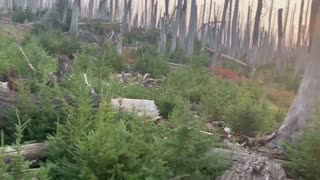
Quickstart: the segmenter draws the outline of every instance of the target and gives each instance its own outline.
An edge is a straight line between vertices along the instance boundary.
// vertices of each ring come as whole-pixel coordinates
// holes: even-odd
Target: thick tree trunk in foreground
[[[314,0],[312,6],[313,4],[311,19],[312,19],[310,23],[312,27],[312,36],[313,42],[311,46],[310,53],[310,59],[305,63],[309,63],[308,64],[305,70],[305,73],[296,97],[290,109],[288,114],[283,123],[269,144],[270,148],[275,145],[279,147],[282,143],[287,142],[292,143],[296,142],[297,138],[302,134],[306,126],[310,125],[311,121],[310,119],[316,108],[320,102],[319,91],[320,93],[320,75],[319,71],[320,67],[320,63],[319,59],[320,55],[320,1]]]

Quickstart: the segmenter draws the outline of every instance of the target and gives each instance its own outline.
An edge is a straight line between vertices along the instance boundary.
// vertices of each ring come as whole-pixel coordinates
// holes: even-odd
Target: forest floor
[[[258,83],[262,88],[268,99],[271,103],[271,107],[272,111],[277,112],[283,116],[287,112],[295,96],[295,91],[281,87],[281,83],[275,82],[274,79],[270,78],[274,72],[274,69],[270,68],[265,68],[264,70],[258,71],[255,78],[254,77],[254,82]],[[28,28],[24,28],[23,26],[19,26],[11,24],[4,24],[0,22],[0,36],[6,36],[14,38],[19,44],[23,40],[30,35]],[[137,63],[136,60],[132,56],[132,48],[128,48],[124,47],[123,49],[125,61],[131,65]],[[240,84],[245,83],[252,80],[245,77],[239,79],[241,80],[236,83]],[[234,146],[238,151],[242,147],[237,144],[237,146]],[[282,122],[277,122],[279,126]],[[278,118],[283,120],[283,117]],[[231,146],[235,145],[233,143]],[[222,134],[224,133],[222,130]],[[231,148],[233,147],[228,147]]]

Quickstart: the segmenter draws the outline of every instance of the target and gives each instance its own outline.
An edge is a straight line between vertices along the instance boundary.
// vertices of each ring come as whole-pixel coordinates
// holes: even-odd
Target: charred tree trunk
[[[238,21],[239,5],[239,1],[241,0],[235,0],[234,12],[232,22],[231,39],[232,37],[231,46],[231,47],[234,52],[237,46],[238,38],[237,33],[238,35],[237,31]]]
[[[176,50],[177,42],[177,37],[178,29],[180,21],[181,11],[182,0],[178,0],[177,8],[176,12],[175,21],[173,25],[173,30],[171,42],[170,53],[172,53]]]
[[[164,17],[162,17],[160,21],[161,21],[160,37],[160,39],[159,46],[157,51],[159,54],[163,54],[165,52],[166,44],[166,18]]]
[[[302,24],[303,18],[304,4],[304,0],[301,1],[300,14],[299,18],[298,31],[297,42],[297,46],[300,46],[301,45],[302,31]]]
[[[70,35],[74,37],[77,37],[78,35],[78,25],[79,21],[80,5],[80,0],[75,0],[73,3],[72,14],[72,18],[70,27],[69,32]]]
[[[282,125],[276,132],[273,138],[269,144],[270,147],[275,146],[279,147],[282,143],[287,142],[292,143],[296,142],[298,137],[302,134],[306,126],[312,122],[310,119],[315,110],[316,106],[318,106],[320,102],[319,91],[320,93],[320,75],[319,71],[320,67],[320,60],[319,62],[320,52],[319,50],[320,46],[320,1],[316,0],[313,0],[310,27],[312,34],[311,34],[313,41],[310,47],[310,60],[308,60],[304,76],[302,80],[301,84],[296,97]]]
[[[184,2],[181,13],[181,17],[179,27],[179,40],[178,42],[179,48],[184,49],[185,49],[185,45],[186,31],[187,26],[186,25],[186,18],[187,4],[187,0],[184,0]]]
[[[279,9],[278,12],[278,51],[281,52],[283,37],[283,24],[282,19],[283,13],[283,9]]]
[[[230,0],[225,0],[224,6],[223,8],[223,12],[222,16],[220,29],[219,29],[217,37],[215,43],[216,51],[217,51],[213,59],[212,60],[211,64],[215,63],[218,59],[220,52],[222,49],[221,50],[222,44],[223,32],[225,28],[226,24],[226,17],[229,1]]]
[[[253,39],[252,46],[258,45],[257,44],[259,39],[260,23],[261,16],[262,12],[263,4],[263,0],[258,0],[257,12],[256,13],[254,26],[253,37],[252,41]]]
[[[194,48],[194,44],[197,28],[197,11],[196,0],[192,0],[191,7],[191,11],[189,27],[188,38],[186,50],[186,55],[188,56],[192,56]]]

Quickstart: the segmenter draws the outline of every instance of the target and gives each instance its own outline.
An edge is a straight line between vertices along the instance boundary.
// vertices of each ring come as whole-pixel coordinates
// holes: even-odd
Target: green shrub
[[[297,92],[300,85],[301,79],[302,79],[299,75],[295,74],[292,70],[288,70],[287,73],[275,73],[274,77],[273,78],[275,82],[277,82],[280,86],[281,87],[285,89],[290,91]]]
[[[32,11],[30,7],[25,8],[27,9],[23,9],[20,7],[14,11],[12,17],[12,21],[18,23],[23,23],[27,20],[29,22],[30,22],[35,18],[33,17],[36,15],[32,14]]]
[[[56,54],[62,54],[69,55],[73,53],[78,52],[80,49],[80,43],[78,40],[74,39],[66,34],[61,33],[56,31],[41,31],[38,35],[37,37],[39,40],[40,45],[47,51],[49,55]]]
[[[158,78],[160,78],[166,75],[169,71],[168,58],[164,56],[161,56],[157,55],[155,51],[149,47],[146,48],[141,50],[138,53],[137,61],[135,67],[136,71],[137,71],[142,74],[146,74],[147,73],[151,74],[151,76]]]
[[[287,151],[287,157],[289,161],[288,166],[288,172],[290,176],[298,180],[320,180],[320,153],[319,155],[320,147],[320,138],[319,140],[320,125],[318,120],[319,116],[314,119],[314,123],[312,123],[309,127],[305,129],[304,133],[296,145],[286,145],[285,147]]]
[[[36,170],[37,171],[32,171],[28,168],[31,164],[31,162],[25,160],[21,153],[22,153],[22,142],[24,138],[23,136],[24,132],[23,132],[26,128],[28,124],[28,121],[24,123],[22,123],[19,117],[18,112],[17,115],[17,122],[18,122],[15,126],[15,142],[11,148],[13,147],[17,154],[11,154],[10,157],[7,156],[2,152],[6,150],[6,148],[4,148],[4,137],[3,132],[1,129],[0,139],[1,137],[0,158],[0,179],[32,179],[36,177],[42,179],[48,179],[48,172],[49,168],[41,167]]]
[[[236,100],[235,98],[232,103],[225,107],[225,111],[223,117],[224,120],[229,123],[234,131],[239,133],[243,133],[250,136],[256,136],[260,132],[264,132],[269,131],[272,129],[274,121],[273,118],[273,114],[270,108],[266,101],[263,102],[257,101],[251,98],[249,92],[241,92],[237,94]]]
[[[111,82],[107,88],[106,89],[106,90],[110,95],[120,97],[136,99],[149,99],[151,100],[153,96],[153,92],[149,89],[148,89],[143,86],[139,84],[135,84],[131,83],[125,85],[121,83],[115,82]]]
[[[161,118],[162,117],[168,119],[168,118],[172,113],[176,107],[180,106],[183,104],[182,100],[178,97],[172,94],[161,94],[163,95],[156,96],[156,98],[155,102],[159,110]]]
[[[105,66],[111,67],[114,71],[119,72],[123,71],[125,67],[124,62],[125,64],[125,60],[123,56],[119,55],[115,47],[110,44],[107,44],[103,49],[103,53],[100,58],[99,58],[97,62],[100,68],[101,67],[107,67]]]
[[[56,179],[166,179],[184,177],[183,179],[192,179],[197,178],[208,179],[216,177],[222,173],[227,165],[221,162],[222,158],[208,153],[215,144],[216,140],[211,137],[199,133],[201,125],[199,121],[194,119],[188,112],[178,107],[172,113],[168,121],[157,125],[153,122],[144,120],[135,116],[121,112],[114,112],[110,107],[109,102],[101,102],[100,107],[98,111],[93,110],[90,106],[90,97],[84,94],[84,92],[77,93],[76,107],[65,108],[67,112],[68,116],[67,124],[58,126],[57,134],[49,140],[50,148],[49,159],[53,164],[50,172],[51,178]]]

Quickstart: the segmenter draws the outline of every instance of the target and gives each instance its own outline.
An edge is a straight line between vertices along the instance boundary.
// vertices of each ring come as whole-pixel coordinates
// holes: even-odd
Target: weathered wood
[[[34,160],[38,160],[46,158],[48,155],[48,144],[44,142],[40,143],[36,143],[32,144],[22,145],[20,151],[20,155],[25,158],[25,159],[30,161]],[[15,147],[5,147],[4,149],[0,148],[0,156],[5,157],[6,162],[10,162],[12,156],[13,156],[17,155],[17,151]]]
[[[156,106],[154,101],[148,100],[131,99],[123,98],[116,98],[111,100],[112,106],[117,110],[121,107],[126,111],[136,113],[138,116],[150,118],[151,119],[159,117],[159,112]],[[9,91],[6,89],[0,88],[0,127],[6,127],[8,120],[6,116],[6,113],[18,107],[19,103],[19,96],[17,92],[13,91]],[[70,97],[66,97],[63,99],[56,97],[52,97],[51,102],[52,106],[58,111],[60,111],[64,100],[72,106],[74,105],[74,100]],[[100,103],[101,97],[97,95],[92,95],[92,108],[98,108]],[[33,104],[39,103],[40,99],[36,95],[28,94],[28,101]],[[119,101],[122,102],[119,105]]]
[[[225,54],[221,54],[221,57],[224,59],[232,61],[238,64],[243,66],[248,67],[248,65],[240,60],[239,60],[235,58]],[[207,47],[205,48],[208,52],[212,53],[216,53],[216,51],[214,51],[214,50]]]
[[[224,156],[232,156],[233,167],[229,170],[222,176],[217,179],[221,180],[289,180],[286,175],[285,171],[282,166],[280,161],[275,160],[255,154],[239,153],[226,150],[222,149],[214,149],[213,152],[217,154],[220,154]]]

